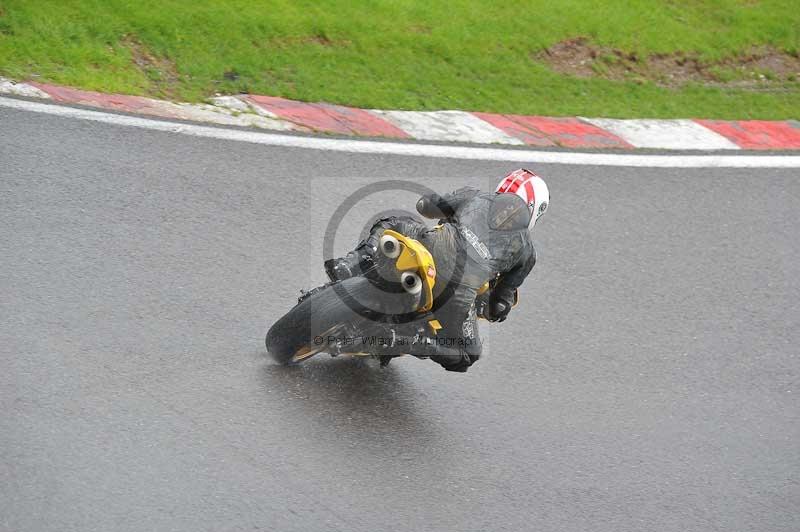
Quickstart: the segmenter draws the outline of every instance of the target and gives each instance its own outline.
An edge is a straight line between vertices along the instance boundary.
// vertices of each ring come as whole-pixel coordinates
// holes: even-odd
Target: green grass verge
[[[89,89],[197,101],[217,93],[247,92],[365,107],[418,110],[457,109],[529,114],[622,117],[796,118],[800,117],[800,82],[793,78],[764,90],[713,87],[695,83],[671,89],[648,81],[578,78],[556,72],[536,58],[545,47],[583,35],[594,45],[619,49],[644,57],[655,53],[688,52],[710,61],[745,53],[758,44],[795,54],[800,50],[800,11],[796,0],[537,0],[490,3],[464,0],[442,2],[387,0],[344,1],[160,0],[0,0],[0,74],[15,79],[46,81]]]

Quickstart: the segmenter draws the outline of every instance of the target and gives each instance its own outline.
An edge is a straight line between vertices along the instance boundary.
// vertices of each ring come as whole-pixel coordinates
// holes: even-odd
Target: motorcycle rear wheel
[[[273,325],[266,334],[265,343],[267,350],[275,361],[284,365],[297,364],[321,352],[325,352],[330,345],[328,336],[335,335],[347,324],[357,324],[364,319],[351,309],[342,299],[339,293],[333,286],[329,286],[311,295],[299,303]],[[375,290],[368,280],[360,276],[344,280],[339,283],[346,292],[357,299]]]

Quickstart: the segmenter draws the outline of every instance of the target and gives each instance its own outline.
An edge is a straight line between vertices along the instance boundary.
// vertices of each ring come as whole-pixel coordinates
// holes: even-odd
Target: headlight
[[[406,271],[401,274],[401,283],[405,291],[411,294],[415,295],[420,293],[422,289],[422,282],[419,276],[415,272],[411,271]]]
[[[382,253],[387,257],[391,259],[397,258],[400,254],[401,250],[399,241],[395,237],[388,235],[383,235],[380,239],[380,248]]]

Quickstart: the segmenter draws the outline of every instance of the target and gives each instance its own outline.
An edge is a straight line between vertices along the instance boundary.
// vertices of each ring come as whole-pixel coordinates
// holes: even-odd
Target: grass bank
[[[533,0],[496,3],[458,0],[447,2],[402,1],[347,1],[157,0],[0,0],[0,75],[23,80],[40,80],[95,90],[194,101],[219,93],[247,92],[365,107],[420,110],[459,109],[528,114],[622,117],[800,118],[800,11],[795,0],[604,0],[597,2],[570,0]]]

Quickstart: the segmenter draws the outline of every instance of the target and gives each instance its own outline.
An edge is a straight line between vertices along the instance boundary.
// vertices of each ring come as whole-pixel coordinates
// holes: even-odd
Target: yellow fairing
[[[433,288],[435,284],[436,270],[434,260],[431,254],[423,244],[416,240],[405,236],[395,231],[386,229],[383,234],[392,236],[400,242],[402,249],[400,254],[396,261],[395,265],[398,271],[402,272],[407,271],[415,271],[419,276],[422,282],[422,293],[425,299],[417,310],[420,312],[427,312],[433,307]]]

